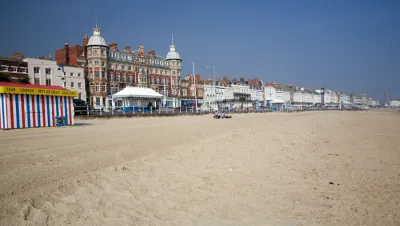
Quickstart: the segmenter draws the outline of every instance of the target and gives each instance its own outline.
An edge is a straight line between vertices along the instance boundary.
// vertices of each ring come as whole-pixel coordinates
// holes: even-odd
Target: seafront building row
[[[112,97],[126,87],[150,88],[163,96],[153,106],[171,107],[194,106],[195,102],[202,110],[241,109],[253,109],[273,104],[288,106],[336,106],[343,105],[376,106],[380,104],[363,94],[352,94],[339,92],[328,88],[311,89],[292,85],[264,82],[258,79],[239,79],[216,76],[215,78],[202,79],[200,75],[181,75],[181,69],[182,59],[177,51],[173,40],[165,57],[156,54],[155,50],[149,50],[146,55],[143,44],[136,49],[126,46],[121,51],[116,43],[107,44],[101,33],[101,29],[96,26],[91,37],[83,35],[82,44],[71,46],[67,43],[55,52],[55,61],[51,57],[29,58],[24,58],[22,53],[16,53],[10,58],[0,58],[0,76],[14,82],[28,81],[33,84],[42,85],[56,85],[78,92],[78,99],[84,100],[92,107],[96,109],[109,109],[125,105],[122,99]]]

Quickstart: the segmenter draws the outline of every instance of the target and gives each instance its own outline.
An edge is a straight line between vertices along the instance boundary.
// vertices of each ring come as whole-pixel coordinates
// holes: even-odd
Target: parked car
[[[74,110],[74,114],[77,115],[86,115],[87,113],[88,106],[85,101],[78,99],[73,99]]]

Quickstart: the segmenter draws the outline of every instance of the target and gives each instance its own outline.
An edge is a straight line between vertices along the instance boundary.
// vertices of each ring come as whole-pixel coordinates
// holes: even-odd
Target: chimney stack
[[[197,82],[201,80],[201,78],[199,74],[198,73],[195,77],[196,81]]]
[[[118,44],[116,43],[111,43],[110,45],[109,43],[109,48],[115,51],[118,51]]]
[[[124,50],[125,52],[129,52],[130,54],[131,50],[131,47],[130,46],[126,46]]]
[[[155,51],[154,50],[150,50],[148,53],[149,56],[155,56]]]
[[[65,64],[68,65],[69,65],[70,58],[69,53],[69,45],[66,41],[64,45],[65,57]]]
[[[85,34],[82,41],[82,46],[85,47],[88,43],[89,39],[87,34]]]

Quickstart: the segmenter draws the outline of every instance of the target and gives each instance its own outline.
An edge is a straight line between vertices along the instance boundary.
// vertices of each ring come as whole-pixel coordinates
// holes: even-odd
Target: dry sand
[[[77,121],[81,125],[67,128],[48,128],[0,131],[0,225],[226,225],[400,225],[400,114],[396,112],[323,112],[248,114],[236,115],[231,120],[214,120],[211,116],[160,118],[133,118]]]

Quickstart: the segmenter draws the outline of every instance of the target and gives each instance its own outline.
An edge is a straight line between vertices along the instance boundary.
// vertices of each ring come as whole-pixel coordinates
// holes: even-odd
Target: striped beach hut
[[[78,92],[69,90],[58,86],[49,86],[0,82],[0,129],[12,129],[23,128],[44,127],[63,126],[74,125],[74,116],[73,97],[78,96]]]

